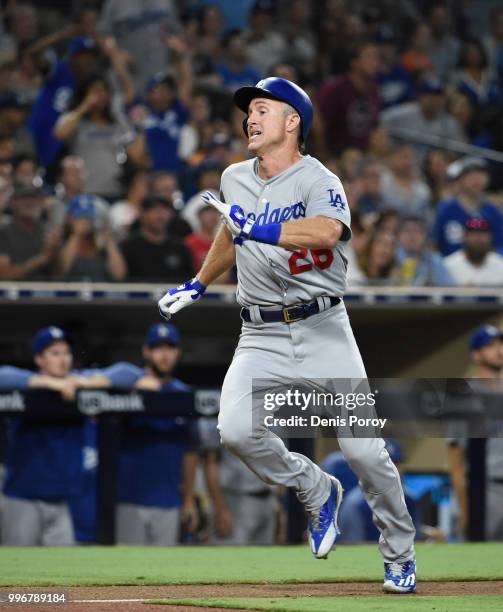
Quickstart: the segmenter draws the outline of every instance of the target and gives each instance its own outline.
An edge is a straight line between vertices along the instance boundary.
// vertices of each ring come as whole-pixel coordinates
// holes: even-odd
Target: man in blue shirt
[[[94,39],[81,37],[73,39],[70,43],[67,54],[67,59],[63,61],[55,60],[49,65],[46,80],[37,98],[34,103],[29,121],[29,126],[32,132],[39,161],[46,168],[56,161],[63,150],[63,142],[54,138],[53,129],[60,115],[68,110],[69,104],[73,94],[77,87],[94,73],[98,67],[98,51]]]
[[[118,474],[118,505],[116,519],[116,535],[118,543],[123,544],[168,546],[177,544],[180,524],[180,508],[182,504],[182,486],[184,479],[184,464],[190,460],[189,433],[188,419],[139,416],[125,419],[122,424]],[[173,325],[157,324],[148,329],[143,348],[143,354],[146,364],[145,370],[126,364],[118,364],[103,372],[113,386],[124,386],[120,379],[126,366],[136,379],[133,387],[148,391],[188,391],[189,387],[171,375],[180,357],[180,338],[177,330]],[[127,374],[127,383],[132,382]]]
[[[503,215],[498,207],[488,201],[484,197],[484,193],[488,186],[489,180],[487,165],[482,159],[467,157],[462,160],[457,168],[458,172],[457,178],[458,192],[457,196],[439,205],[434,231],[434,238],[440,252],[444,257],[462,248],[465,226],[466,222],[473,218],[482,218],[488,221],[492,229],[493,244],[496,251],[501,253],[503,248]]]
[[[179,154],[179,150],[182,128],[187,122],[189,117],[188,109],[192,99],[193,80],[190,50],[184,42],[176,37],[169,36],[167,43],[173,54],[176,73],[176,77],[166,73],[157,73],[148,81],[146,89],[146,108],[142,108],[142,101],[137,98],[127,106],[130,119],[138,126],[139,134],[131,146],[127,149],[132,161],[140,166],[147,167],[155,171],[178,171],[182,161]]]
[[[9,419],[7,432],[6,475],[4,489],[4,509],[2,515],[2,544],[7,545],[31,546],[44,545],[69,545],[74,543],[74,531],[68,505],[69,501],[82,495],[84,488],[83,449],[85,441],[86,421],[82,419],[49,419],[40,420],[31,415],[24,417],[13,417]],[[38,369],[38,373],[9,366],[0,367],[0,388],[47,388],[61,393],[64,399],[73,400],[77,388],[103,383],[104,378],[92,371],[77,372],[72,370],[73,355],[64,331],[56,327],[49,327],[39,331],[33,341],[33,356]]]

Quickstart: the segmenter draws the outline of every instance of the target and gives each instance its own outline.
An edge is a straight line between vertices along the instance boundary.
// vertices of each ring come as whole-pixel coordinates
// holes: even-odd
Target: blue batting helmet
[[[247,114],[249,105],[252,99],[259,97],[268,98],[281,101],[286,103],[293,107],[298,113],[301,119],[301,127],[302,141],[305,142],[313,119],[313,106],[309,97],[305,91],[289,80],[277,77],[270,77],[259,81],[255,86],[247,86],[239,88],[234,95],[234,103]],[[245,134],[247,134],[246,118],[243,124]]]

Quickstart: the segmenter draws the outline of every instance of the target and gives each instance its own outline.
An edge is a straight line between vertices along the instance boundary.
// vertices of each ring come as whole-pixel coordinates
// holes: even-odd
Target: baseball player
[[[32,546],[43,545],[60,546],[75,544],[75,536],[69,504],[83,495],[85,486],[85,472],[83,462],[83,450],[90,424],[87,420],[62,418],[41,420],[32,415],[24,417],[10,417],[8,427],[4,505],[1,528],[3,545]],[[52,326],[41,330],[33,338],[32,349],[37,372],[9,366],[0,367],[0,388],[44,388],[59,392],[66,400],[74,399],[76,388],[99,385],[103,378],[94,370],[72,370],[73,356],[65,332],[57,327]]]
[[[167,318],[201,297],[209,284],[236,262],[238,275],[237,298],[242,307],[243,328],[237,348],[222,388],[219,422],[221,441],[266,483],[293,487],[308,513],[310,544],[315,558],[326,558],[337,539],[337,516],[343,492],[339,481],[324,472],[305,456],[288,451],[282,440],[271,433],[259,418],[253,418],[252,379],[367,378],[342,298],[345,290],[346,264],[345,245],[351,236],[349,207],[341,182],[317,160],[301,152],[313,118],[313,105],[306,93],[294,83],[281,78],[268,78],[258,82],[256,86],[239,88],[234,95],[234,103],[247,114],[243,125],[252,159],[228,166],[221,178],[221,201],[209,193],[202,197],[219,210],[224,222],[201,269],[195,278],[168,292],[159,302],[160,313]],[[356,472],[380,533],[380,548],[385,564],[384,591],[402,593],[415,592],[416,572],[413,523],[406,507],[399,475],[386,450],[382,439],[340,437],[340,446],[351,468]]]

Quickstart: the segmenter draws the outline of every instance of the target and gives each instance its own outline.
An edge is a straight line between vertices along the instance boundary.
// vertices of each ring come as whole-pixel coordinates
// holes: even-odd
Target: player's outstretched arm
[[[202,266],[196,277],[180,286],[167,292],[158,302],[159,310],[161,315],[168,320],[177,312],[183,308],[193,303],[202,296],[207,287],[234,265],[235,261],[235,248],[233,242],[232,235],[223,224],[217,234]]]
[[[238,244],[245,240],[250,240],[280,246],[287,249],[305,248],[310,249],[332,249],[343,234],[344,226],[341,221],[327,216],[316,216],[282,223],[278,222],[268,223],[263,225],[256,222],[254,218],[246,217],[241,207],[236,204],[228,204],[219,200],[210,192],[206,192],[201,197],[207,203],[215,207],[221,214],[224,222]]]

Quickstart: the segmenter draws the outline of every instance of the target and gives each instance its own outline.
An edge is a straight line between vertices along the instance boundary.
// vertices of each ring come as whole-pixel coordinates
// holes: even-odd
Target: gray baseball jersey
[[[363,379],[366,375],[344,304],[339,304],[312,317],[291,323],[265,323],[258,317],[244,323],[235,354],[223,384],[218,423],[222,443],[237,456],[266,484],[292,487],[308,511],[319,508],[329,495],[331,479],[306,456],[289,451],[282,440],[267,429],[256,412],[261,408],[252,395],[253,380],[302,380],[318,378]],[[346,198],[340,180],[313,157],[306,156],[272,179],[264,181],[257,174],[257,160],[249,160],[229,167],[222,176],[221,191],[226,203],[240,205],[247,215],[261,223],[281,222],[322,215],[340,220],[344,226],[343,235],[335,248],[319,250],[300,249],[294,252],[275,246],[248,241],[236,247],[238,274],[238,301],[256,314],[257,306],[288,305],[310,301],[325,295],[342,296],[345,290],[346,262],[343,243],[350,239],[350,216]],[[406,507],[399,476],[380,438],[359,438],[339,437],[339,444],[349,464],[357,475],[381,533],[380,548],[385,561],[406,561],[414,556],[414,528]]]
[[[317,250],[299,249],[295,251],[247,240],[241,245],[236,246],[236,257],[238,272],[237,300],[242,306],[263,305],[288,305],[310,301],[322,295],[342,296],[345,290],[347,262],[344,252],[344,244],[351,236],[349,206],[340,180],[317,160],[308,155],[278,175],[269,180],[263,180],[257,175],[257,158],[232,165],[222,174],[221,191],[226,203],[240,205],[247,216],[262,224],[294,220],[321,215],[337,219],[344,224],[344,231],[341,239],[333,249],[321,249]]]

